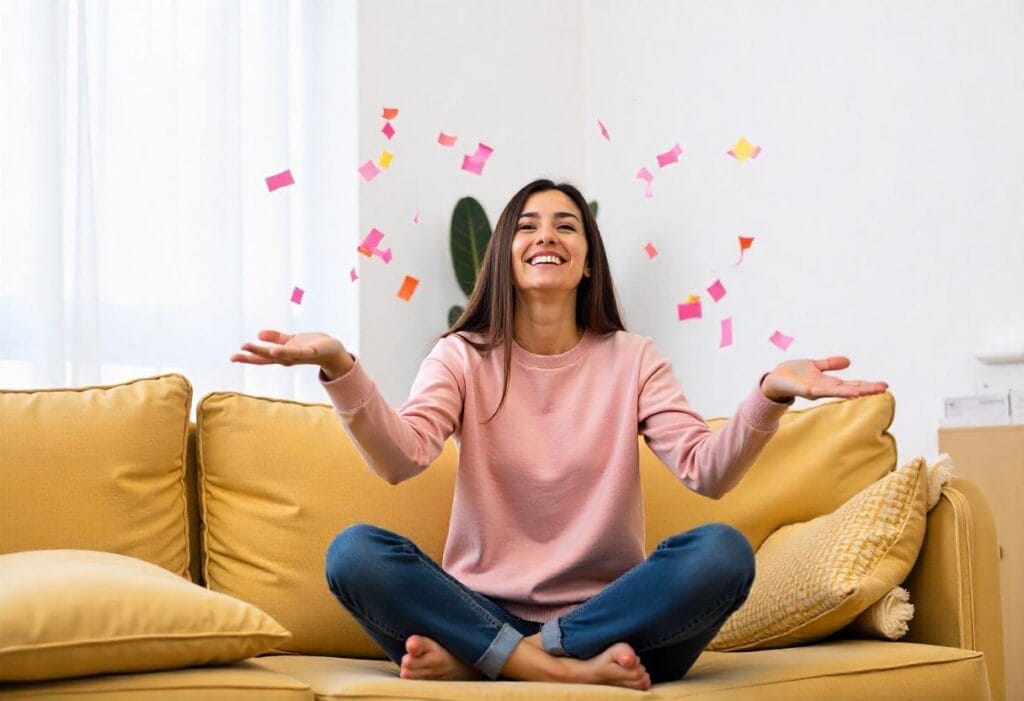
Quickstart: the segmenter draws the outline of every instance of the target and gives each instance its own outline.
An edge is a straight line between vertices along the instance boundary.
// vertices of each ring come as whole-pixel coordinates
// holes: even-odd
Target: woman
[[[712,434],[704,420],[688,406],[669,363],[650,340],[624,331],[598,226],[581,194],[572,186],[539,179],[517,192],[500,216],[467,310],[424,359],[407,402],[397,411],[387,405],[358,362],[339,341],[324,334],[261,331],[258,338],[270,345],[248,343],[231,360],[256,364],[314,364],[342,422],[369,466],[393,485],[417,474],[438,456],[446,439],[454,433],[460,447],[452,517],[441,567],[404,537],[364,523],[347,528],[330,544],[325,562],[330,590],[411,679],[503,678],[610,684],[643,690],[653,683],[681,678],[727,619],[745,600],[755,573],[750,543],[733,527],[712,523],[666,539],[645,559],[637,434],[641,433],[652,450],[692,490],[717,499],[736,484],[775,431],[792,398],[853,397],[885,391],[885,382],[842,381],[823,372],[848,367],[846,357],[786,361],[764,375],[720,432]]]

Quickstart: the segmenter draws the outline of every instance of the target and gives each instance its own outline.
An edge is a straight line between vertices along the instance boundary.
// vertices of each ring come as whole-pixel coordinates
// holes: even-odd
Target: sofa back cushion
[[[648,552],[666,537],[712,521],[728,523],[744,533],[755,549],[780,527],[830,513],[863,489],[894,469],[897,460],[895,440],[888,431],[894,415],[894,398],[889,392],[878,395],[819,404],[800,410],[790,410],[782,417],[779,430],[737,486],[717,501],[689,491],[645,445],[641,445],[641,473],[644,484],[647,542]],[[713,419],[708,421],[713,430],[719,430],[727,419]]]
[[[325,552],[336,534],[354,523],[372,523],[407,536],[439,562],[448,528],[457,458],[450,440],[440,458],[423,474],[394,487],[369,471],[331,407],[218,392],[202,399],[197,408],[200,498],[204,524],[204,575],[208,588],[251,602],[294,633],[279,651],[319,655],[384,658],[384,652],[368,637],[328,590],[324,569]]]
[[[192,391],[190,383],[181,375],[171,374],[109,386],[38,390],[0,390],[0,553],[46,549],[74,549],[107,551],[145,560],[181,576],[187,576],[189,558],[184,479],[185,454]]]

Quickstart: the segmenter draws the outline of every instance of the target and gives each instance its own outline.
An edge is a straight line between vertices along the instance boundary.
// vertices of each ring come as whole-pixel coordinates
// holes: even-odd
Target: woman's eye
[[[534,228],[532,224],[521,224],[517,227],[516,231],[521,231]]]
[[[559,230],[575,231],[575,229],[572,225],[566,224],[559,226]]]

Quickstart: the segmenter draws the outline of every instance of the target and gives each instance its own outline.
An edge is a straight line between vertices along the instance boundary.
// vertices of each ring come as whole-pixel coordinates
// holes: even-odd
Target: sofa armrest
[[[906,641],[977,650],[984,653],[993,701],[1005,700],[1005,689],[998,547],[993,517],[988,503],[973,482],[955,477],[944,489],[937,505],[929,512],[925,539],[918,559],[904,586],[909,590],[915,610]]]

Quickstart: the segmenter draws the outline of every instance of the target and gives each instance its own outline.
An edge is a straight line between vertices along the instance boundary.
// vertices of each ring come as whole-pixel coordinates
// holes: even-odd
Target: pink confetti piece
[[[301,304],[304,293],[304,290],[296,286],[293,290],[291,297],[291,301],[296,304]]]
[[[719,348],[731,346],[733,342],[733,330],[732,317],[728,317],[720,321],[720,339]]]
[[[440,145],[447,147],[453,147],[456,142],[458,137],[454,135],[448,135],[443,132],[440,132],[437,140]]]
[[[604,138],[610,142],[611,140],[609,133],[607,129],[601,120],[597,120],[598,125],[601,133]]]
[[[755,237],[747,237],[739,236],[740,255],[738,260],[730,267],[737,267],[743,260],[745,251],[752,246]]]
[[[289,168],[280,173],[264,178],[269,191],[272,192],[277,189],[294,184],[295,182]]]
[[[372,181],[381,171],[374,163],[371,159],[359,167],[358,171],[367,182]]]
[[[400,288],[397,294],[398,297],[406,301],[409,301],[416,289],[419,283],[418,279],[412,276],[406,275]]]
[[[793,337],[790,337],[777,330],[776,330],[769,339],[771,343],[775,345],[783,351],[788,350],[788,348],[793,341]]]
[[[678,157],[682,154],[682,147],[677,143],[670,151],[657,155],[658,166],[664,168],[666,165],[675,163],[678,161]]]
[[[387,264],[391,262],[392,258],[392,250],[390,247],[384,250],[376,249],[372,251],[374,255],[378,256],[380,258]]]
[[[355,282],[358,278],[355,267],[352,267],[350,271],[350,280],[351,282]]]
[[[652,259],[658,255],[658,251],[652,243],[648,242],[644,247],[644,249],[647,253],[650,259]]]
[[[700,302],[690,302],[677,305],[678,320],[698,319],[702,318],[702,308]]]
[[[652,186],[653,176],[648,169],[644,165],[637,173],[636,178],[644,180],[647,183],[643,194],[645,198],[649,198],[653,197],[653,188]]]
[[[462,169],[476,174],[481,176],[483,168],[493,151],[492,148],[482,143],[478,143],[478,147],[472,156],[465,156],[463,160]]]
[[[395,129],[394,129],[389,121],[386,121],[384,126],[381,130],[388,140],[391,140],[395,133]]]
[[[360,247],[364,248],[372,252],[377,249],[385,234],[375,227],[372,227],[370,231],[360,244]]]
[[[399,111],[398,108],[392,108],[384,107],[382,110],[382,117],[386,120],[391,120],[398,116]]]
[[[419,222],[420,216],[420,212],[421,211],[417,210],[412,220],[413,225],[414,224],[418,224]]]
[[[726,290],[720,280],[716,280],[712,285],[706,288],[710,294],[716,303],[726,294]]]

